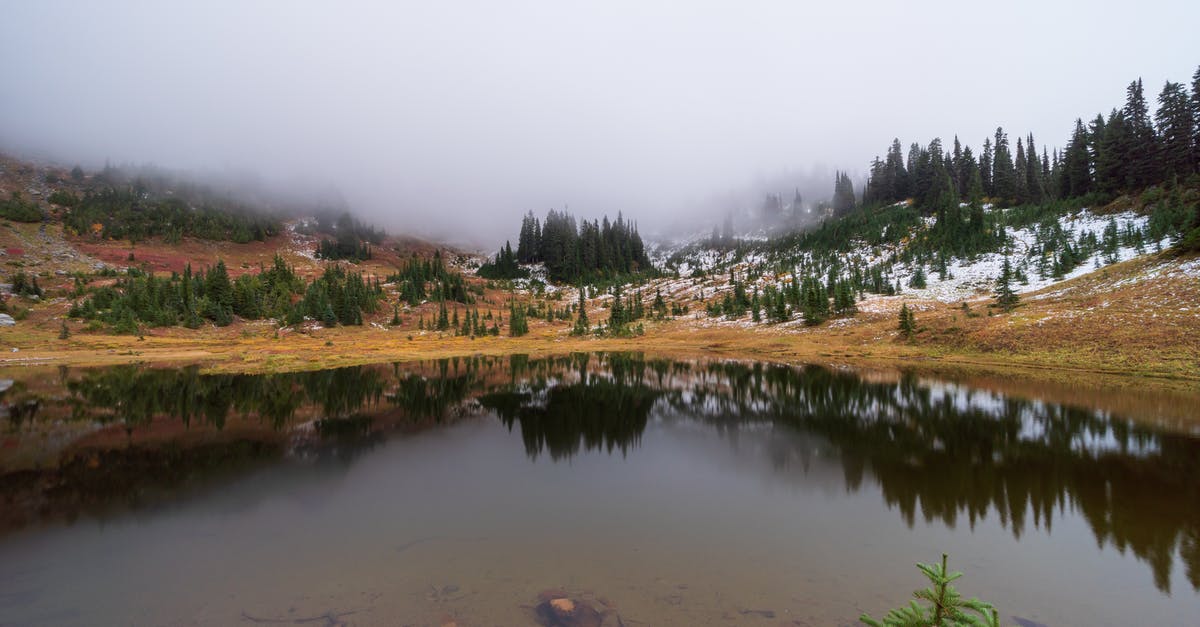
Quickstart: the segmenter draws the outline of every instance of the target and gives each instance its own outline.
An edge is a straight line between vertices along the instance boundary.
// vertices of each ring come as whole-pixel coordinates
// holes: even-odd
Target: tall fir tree
[[[1081,119],[1077,119],[1075,129],[1068,145],[1064,159],[1066,197],[1075,197],[1084,195],[1092,191],[1092,172],[1090,152],[1088,147],[1089,141],[1088,133]]]
[[[1008,138],[1001,127],[996,129],[993,162],[993,181],[994,195],[1004,201],[1011,201],[1015,199],[1017,190],[1015,168],[1009,148]]]
[[[1026,170],[1022,174],[1025,178],[1025,186],[1027,201],[1035,204],[1043,202],[1045,198],[1045,191],[1040,162],[1036,150],[1032,133],[1027,136],[1026,149]]]
[[[1104,136],[1100,138],[1096,149],[1095,176],[1096,187],[1102,193],[1113,195],[1130,186],[1129,165],[1129,134],[1122,111],[1113,109],[1104,127]],[[1069,196],[1070,190],[1066,189],[1064,195]]]
[[[1159,148],[1160,174],[1166,180],[1170,180],[1174,177],[1182,178],[1194,172],[1194,161],[1193,148],[1195,125],[1189,95],[1182,84],[1168,81],[1158,97],[1159,106],[1156,112],[1155,120],[1160,138]]]
[[[1012,310],[1019,302],[1019,298],[1012,287],[1012,283],[1015,278],[1013,272],[1009,257],[1006,255],[1002,266],[1001,273],[997,280],[995,293],[996,303],[1003,311],[1008,312]]]
[[[1157,139],[1143,90],[1141,78],[1128,85],[1126,103],[1123,112],[1129,135],[1129,149],[1127,157],[1129,162],[1129,184],[1135,188],[1147,187],[1159,181],[1159,171],[1157,157]]]
[[[1014,182],[1015,191],[1014,198],[1020,204],[1026,203],[1030,200],[1028,191],[1026,185],[1026,178],[1028,166],[1023,144],[1022,138],[1018,136],[1014,166]]]
[[[983,191],[986,196],[994,196],[993,177],[993,148],[990,138],[986,138],[983,147],[980,157],[979,164],[980,175]]]
[[[1200,67],[1198,67],[1192,78],[1191,89],[1191,106],[1193,122],[1193,172],[1200,172]],[[1197,221],[1200,222],[1200,211],[1197,214]]]

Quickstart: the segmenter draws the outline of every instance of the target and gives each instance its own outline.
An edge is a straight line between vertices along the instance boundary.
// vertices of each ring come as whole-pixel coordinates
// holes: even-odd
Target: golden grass
[[[1195,389],[1200,381],[1200,306],[1182,312],[1180,305],[1200,303],[1200,281],[1172,276],[1115,286],[1118,280],[1145,271],[1161,261],[1152,258],[1128,262],[1048,288],[1046,298],[1023,297],[1022,305],[1010,314],[990,315],[986,298],[970,302],[971,316],[955,304],[906,301],[917,310],[918,335],[910,342],[901,341],[895,329],[899,297],[875,302],[875,312],[809,329],[798,325],[745,326],[694,316],[662,322],[647,322],[645,336],[627,339],[570,337],[571,323],[531,320],[531,333],[524,337],[482,337],[475,339],[415,330],[416,314],[407,314],[405,327],[388,330],[370,326],[276,333],[269,323],[246,322],[223,328],[148,330],[144,338],[84,332],[80,322],[68,322],[73,334],[65,341],[57,337],[68,304],[63,300],[36,305],[30,319],[0,331],[0,366],[37,364],[96,365],[136,362],[163,363],[200,362],[213,371],[261,372],[284,371],[390,361],[412,361],[465,355],[556,354],[580,351],[640,351],[660,356],[738,358],[837,365],[907,367],[929,372],[964,372],[1065,381],[1101,375],[1113,380],[1112,385]],[[373,321],[385,323],[391,312],[380,312]],[[426,305],[425,320],[433,319]]]

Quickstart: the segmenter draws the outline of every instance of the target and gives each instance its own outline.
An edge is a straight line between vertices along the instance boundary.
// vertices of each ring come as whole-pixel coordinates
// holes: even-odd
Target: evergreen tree
[[[1019,298],[1012,288],[1012,282],[1014,277],[1009,257],[1006,254],[1002,268],[1001,273],[997,280],[997,285],[995,295],[996,303],[1003,311],[1008,312],[1012,310],[1019,302]]]
[[[1200,67],[1198,67],[1192,78],[1191,91],[1191,107],[1193,123],[1193,172],[1200,172]],[[1197,212],[1197,223],[1200,227],[1200,212]]]
[[[1028,203],[1030,198],[1026,183],[1026,177],[1028,166],[1026,157],[1023,145],[1022,138],[1018,137],[1016,155],[1014,165],[1014,183],[1015,189],[1014,198],[1020,204]]]
[[[914,335],[916,328],[915,318],[910,308],[904,303],[899,313],[899,321],[898,328],[902,336],[909,340]]]
[[[943,554],[941,564],[918,564],[918,568],[930,581],[931,586],[914,592],[913,596],[916,600],[911,601],[909,605],[889,611],[881,620],[876,620],[864,613],[859,620],[870,627],[1000,627],[999,613],[994,606],[975,598],[963,599],[951,583],[962,576],[962,572],[948,572],[947,567],[947,556]],[[928,603],[928,607],[921,606],[917,600]]]
[[[802,289],[802,301],[805,324],[811,326],[819,325],[827,319],[829,314],[829,300],[828,293],[823,283],[815,278],[806,277]]]
[[[853,314],[856,310],[854,291],[850,281],[844,280],[837,282],[834,293],[834,310],[837,314],[842,315]]]
[[[1002,128],[997,128],[995,136],[992,179],[994,196],[1005,201],[1010,201],[1016,198],[1017,190],[1015,168],[1009,148],[1008,139]]]
[[[1182,84],[1168,81],[1158,97],[1159,106],[1155,117],[1160,139],[1160,149],[1159,156],[1161,176],[1168,180],[1174,177],[1183,178],[1192,172],[1194,163],[1193,146],[1196,122],[1193,118],[1189,97]]]
[[[1075,129],[1067,148],[1064,160],[1064,171],[1067,197],[1076,197],[1086,195],[1092,191],[1091,156],[1088,148],[1089,142],[1089,137],[1081,119],[1077,119]]]
[[[572,334],[579,336],[587,334],[590,330],[590,324],[587,313],[587,309],[585,297],[585,288],[581,286],[579,290],[579,300],[577,308],[578,314]]]
[[[1099,138],[1096,150],[1095,175],[1097,189],[1105,194],[1114,195],[1130,186],[1129,165],[1129,132],[1122,112],[1114,109],[1105,124],[1103,137]],[[1068,183],[1062,193],[1064,197],[1072,196],[1068,178]]]
[[[835,175],[835,185],[833,199],[833,208],[835,215],[842,215],[848,212],[854,208],[856,204],[856,199],[852,183],[847,173],[838,171]]]
[[[510,308],[509,331],[511,337],[520,337],[528,333],[528,326],[526,309],[518,304],[515,299],[510,301]]]
[[[1026,169],[1023,173],[1025,180],[1025,190],[1027,202],[1040,203],[1045,200],[1045,187],[1043,182],[1041,165],[1035,147],[1033,135],[1031,134],[1027,137],[1026,148]]]
[[[1159,171],[1157,159],[1157,139],[1143,92],[1142,81],[1138,79],[1130,84],[1127,90],[1127,98],[1123,114],[1129,133],[1129,149],[1128,153],[1130,182],[1131,186],[1140,189],[1151,185],[1159,181]]]
[[[993,185],[993,149],[990,138],[986,138],[984,143],[979,162],[980,178],[984,195],[989,196],[995,196],[995,191]]]
[[[924,289],[927,285],[926,275],[922,264],[918,263],[915,266],[913,274],[908,284],[912,289]]]

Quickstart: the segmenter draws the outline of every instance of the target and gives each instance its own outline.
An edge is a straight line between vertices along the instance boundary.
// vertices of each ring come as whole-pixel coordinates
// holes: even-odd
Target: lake
[[[538,624],[539,605],[555,595],[595,608],[604,625],[839,625],[904,604],[925,581],[914,565],[948,555],[962,592],[997,604],[1005,625],[1193,625],[1200,621],[1200,419],[1200,394],[1161,394],[923,376],[903,371],[869,371],[731,361],[673,361],[632,354],[580,354],[545,359],[484,357],[267,375],[206,374],[200,367],[8,370],[0,378],[0,625],[517,625]]]

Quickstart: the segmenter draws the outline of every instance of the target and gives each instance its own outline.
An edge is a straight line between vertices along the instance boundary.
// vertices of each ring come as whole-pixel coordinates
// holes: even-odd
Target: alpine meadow
[[[0,31],[0,231],[0,625],[243,625],[268,624],[598,627],[642,625],[872,625],[888,627],[1194,625],[1200,615],[1200,37],[1200,5],[1164,0],[1128,6],[1022,1],[986,10],[942,0],[817,5],[785,2],[433,3],[11,2]]]

